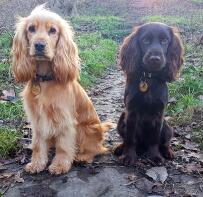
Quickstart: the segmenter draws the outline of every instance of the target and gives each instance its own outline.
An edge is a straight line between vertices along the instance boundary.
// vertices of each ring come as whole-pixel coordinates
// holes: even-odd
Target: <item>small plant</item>
[[[0,105],[0,120],[7,120],[11,121],[16,120],[22,120],[22,119],[24,115],[22,104],[22,103],[23,102],[19,101],[15,103],[7,102],[1,102]]]
[[[0,34],[0,59],[8,58],[10,53],[10,50],[12,42],[13,33],[9,32],[4,32]]]
[[[18,142],[21,137],[22,137],[21,134],[14,129],[9,128],[4,126],[5,127],[0,127],[0,157],[5,157],[9,155],[15,154],[15,151],[19,150],[20,146]]]

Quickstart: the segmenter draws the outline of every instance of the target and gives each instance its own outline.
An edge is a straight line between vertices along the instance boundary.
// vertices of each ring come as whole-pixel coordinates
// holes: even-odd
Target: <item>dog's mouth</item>
[[[38,61],[50,61],[50,57],[49,57],[43,53],[44,54],[40,53],[36,53],[32,56],[33,58],[34,59]]]

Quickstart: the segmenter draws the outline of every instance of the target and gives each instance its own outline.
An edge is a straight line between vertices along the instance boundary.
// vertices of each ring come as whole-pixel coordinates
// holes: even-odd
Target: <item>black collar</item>
[[[53,75],[47,76],[49,75],[40,75],[36,74],[36,76],[34,80],[36,82],[41,82],[54,80],[54,76]]]
[[[152,79],[156,79],[163,82],[165,81],[161,73],[159,72],[152,72],[142,71],[141,74],[140,81],[144,81]]]

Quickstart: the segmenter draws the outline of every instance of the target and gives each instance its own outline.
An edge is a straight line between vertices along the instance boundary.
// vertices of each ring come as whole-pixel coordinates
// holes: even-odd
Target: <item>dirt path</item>
[[[31,197],[42,196],[86,197],[129,197],[166,196],[175,197],[186,196],[184,197],[194,196],[203,197],[203,179],[202,174],[203,156],[198,149],[196,144],[187,140],[187,133],[185,128],[176,128],[177,135],[173,140],[173,144],[184,144],[183,149],[176,152],[176,159],[173,161],[167,161],[158,171],[160,176],[166,175],[166,180],[162,183],[159,181],[153,180],[146,175],[146,171],[154,167],[153,163],[149,161],[145,161],[141,160],[137,162],[136,166],[127,168],[120,164],[118,160],[112,153],[96,158],[93,164],[89,165],[81,165],[75,164],[73,168],[68,174],[59,176],[52,176],[45,172],[38,175],[28,175],[23,170],[23,166],[14,163],[7,166],[9,172],[14,172],[13,181],[15,184],[11,185],[4,196],[10,197],[27,196]],[[123,108],[123,99],[125,80],[122,72],[114,67],[108,69],[106,76],[98,80],[95,86],[90,89],[89,93],[95,105],[97,111],[102,120],[110,119],[117,124],[118,119]],[[130,0],[121,12],[126,12],[126,20],[130,20],[130,23],[135,24],[139,23],[139,18],[145,13],[157,13],[163,4],[159,5],[155,0],[149,4],[148,1]],[[114,129],[107,134],[106,144],[111,150],[120,140],[120,139],[115,129]],[[123,6],[114,2],[109,5],[107,0],[103,2],[115,10],[114,6]],[[169,4],[176,5],[177,1],[172,0]],[[181,2],[185,2],[184,6],[189,6],[185,0]],[[165,168],[168,174],[163,173]],[[134,13],[130,15],[127,11]],[[165,13],[170,10],[165,9]]]

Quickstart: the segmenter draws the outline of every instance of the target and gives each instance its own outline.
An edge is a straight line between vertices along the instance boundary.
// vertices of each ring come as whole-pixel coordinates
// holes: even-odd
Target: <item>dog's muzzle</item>
[[[148,71],[157,71],[162,69],[165,65],[165,58],[163,53],[158,51],[152,52],[154,51],[150,52],[150,51],[146,53],[143,58],[143,62],[145,67]]]

